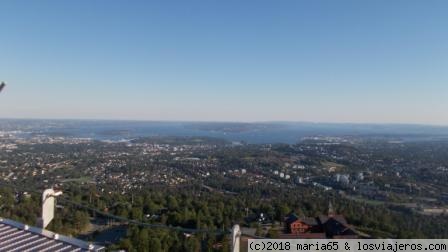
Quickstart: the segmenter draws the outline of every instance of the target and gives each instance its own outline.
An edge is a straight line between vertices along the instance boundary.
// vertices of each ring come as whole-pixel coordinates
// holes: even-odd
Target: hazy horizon
[[[64,2],[48,0],[24,4],[14,1],[1,1],[0,6],[3,14],[0,29],[5,35],[0,41],[0,79],[9,83],[0,95],[0,118],[102,119],[107,120],[241,122],[267,122],[272,121],[373,124],[410,124],[448,126],[448,102],[446,98],[448,91],[448,21],[446,1],[351,1],[231,1],[179,1],[175,3],[136,1],[129,3],[117,1],[90,1]]]
[[[46,121],[44,120],[55,121],[89,121],[96,122],[94,121],[103,122],[133,122],[162,123],[213,123],[220,124],[220,123],[227,124],[225,123],[232,124],[296,124],[337,125],[351,125],[364,126],[362,125],[371,126],[410,126],[435,127],[439,127],[443,128],[448,127],[448,124],[434,124],[412,123],[399,123],[377,122],[367,123],[369,122],[339,122],[317,121],[250,121],[241,121],[219,120],[171,120],[131,119],[109,118],[51,118],[29,117],[0,117],[0,120],[33,120],[40,121],[38,120]]]

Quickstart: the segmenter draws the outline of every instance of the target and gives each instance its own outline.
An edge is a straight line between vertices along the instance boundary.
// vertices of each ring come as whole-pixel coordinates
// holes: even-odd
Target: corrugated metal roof
[[[24,224],[14,221],[0,218],[0,252],[6,251],[11,252],[17,251],[18,252],[38,251],[45,252],[70,252],[99,251],[104,251],[104,247],[87,243],[87,242],[80,240],[57,234],[47,230],[34,227],[30,227]]]

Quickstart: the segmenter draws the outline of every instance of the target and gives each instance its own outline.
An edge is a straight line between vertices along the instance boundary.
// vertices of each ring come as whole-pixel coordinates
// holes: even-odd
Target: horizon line
[[[31,117],[0,117],[0,120],[45,120],[64,121],[62,120],[71,121],[101,121],[108,122],[106,121],[140,122],[154,122],[177,123],[230,123],[253,124],[282,124],[280,123],[288,124],[288,123],[292,124],[296,123],[297,124],[301,123],[306,124],[319,124],[352,125],[375,125],[382,126],[380,125],[415,126],[438,127],[444,128],[448,127],[448,124],[415,123],[409,122],[400,122],[402,123],[394,122],[339,122],[317,121],[310,121],[302,120],[304,121],[284,120],[271,120],[249,121],[227,120],[174,120],[142,119],[110,118],[53,118]]]

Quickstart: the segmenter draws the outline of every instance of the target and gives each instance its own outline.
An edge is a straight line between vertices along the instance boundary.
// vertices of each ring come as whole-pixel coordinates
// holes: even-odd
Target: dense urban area
[[[102,243],[112,249],[125,249],[131,251],[229,251],[229,231],[235,223],[242,227],[243,237],[289,238],[293,237],[316,238],[360,237],[373,238],[448,238],[448,140],[405,141],[395,136],[313,136],[301,138],[294,144],[254,144],[208,137],[182,137],[156,136],[114,141],[34,133],[24,138],[17,129],[0,131],[0,216],[34,225],[40,213],[40,193],[47,188],[54,188],[63,192],[57,203],[55,218],[48,229],[64,234]],[[329,219],[342,224],[345,230],[334,230]]]

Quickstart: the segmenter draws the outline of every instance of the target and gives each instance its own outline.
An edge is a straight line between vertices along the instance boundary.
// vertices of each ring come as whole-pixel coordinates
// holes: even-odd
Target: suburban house
[[[289,239],[322,239],[326,238],[343,239],[370,238],[369,236],[356,230],[353,226],[349,224],[343,215],[336,214],[330,202],[327,215],[321,215],[317,217],[299,217],[294,213],[290,213],[285,219],[285,233],[280,235],[280,238]]]
[[[291,213],[286,219],[285,222],[287,227],[288,233],[295,234],[299,234],[311,232],[313,231],[317,231],[316,228],[318,227],[318,223],[316,219],[311,217],[298,217],[295,213]]]

